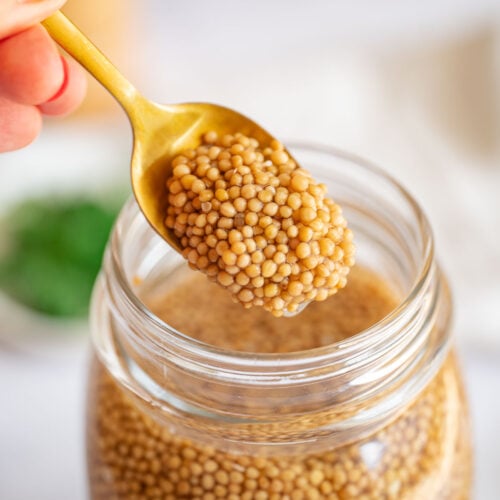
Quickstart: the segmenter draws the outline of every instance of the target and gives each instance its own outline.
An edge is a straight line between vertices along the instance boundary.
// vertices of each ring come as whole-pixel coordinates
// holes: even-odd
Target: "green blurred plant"
[[[72,198],[43,198],[25,201],[12,209],[5,218],[6,234],[1,237],[7,244],[0,258],[0,286],[9,296],[33,309],[54,316],[75,317],[87,315],[92,286],[99,270],[104,249],[113,224],[125,196],[114,196],[103,202],[84,197]]]

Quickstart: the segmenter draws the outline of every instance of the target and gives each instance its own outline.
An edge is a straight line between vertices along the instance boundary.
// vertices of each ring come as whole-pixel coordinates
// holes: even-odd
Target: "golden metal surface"
[[[180,247],[176,238],[164,225],[167,206],[166,180],[171,170],[171,159],[185,149],[196,147],[204,133],[213,130],[220,134],[240,132],[256,138],[264,147],[274,139],[268,132],[248,118],[232,110],[218,105],[206,103],[192,103],[161,105],[145,99],[134,87],[69,19],[60,12],[56,12],[42,23],[54,40],[102,84],[116,99],[128,115],[133,131],[134,142],[131,163],[131,179],[134,194],[143,213],[154,229],[173,247],[179,251]]]

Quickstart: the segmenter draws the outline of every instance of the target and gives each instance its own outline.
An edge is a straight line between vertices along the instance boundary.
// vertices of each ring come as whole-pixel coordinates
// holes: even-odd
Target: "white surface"
[[[77,500],[86,498],[83,422],[84,413],[86,342],[83,337],[79,337],[72,346],[65,349],[57,349],[57,355],[40,357],[33,353],[25,355],[14,348],[0,353],[0,391],[3,401],[0,417],[0,494],[1,500]]]

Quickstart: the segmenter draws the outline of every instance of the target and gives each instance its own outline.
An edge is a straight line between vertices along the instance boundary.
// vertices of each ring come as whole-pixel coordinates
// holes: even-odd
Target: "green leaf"
[[[27,201],[14,208],[7,217],[7,251],[0,260],[0,287],[9,295],[18,301],[38,311],[57,316],[75,317],[87,314],[89,300],[94,281],[99,270],[104,249],[120,205],[116,202],[102,203],[92,199],[83,198],[59,199],[48,198]]]

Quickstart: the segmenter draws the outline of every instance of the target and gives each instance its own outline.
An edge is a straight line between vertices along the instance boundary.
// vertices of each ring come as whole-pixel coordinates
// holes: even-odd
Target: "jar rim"
[[[340,353],[344,362],[350,355],[354,356],[382,336],[386,337],[388,330],[395,326],[404,310],[419,297],[428,280],[434,257],[434,247],[431,229],[427,219],[420,206],[412,196],[395,178],[373,163],[357,155],[343,151],[334,147],[299,141],[290,141],[289,146],[292,150],[296,148],[331,155],[354,164],[384,180],[397,190],[409,207],[418,227],[418,236],[422,244],[421,264],[406,295],[393,310],[378,322],[348,338],[323,346],[310,349],[279,354],[279,369],[284,373],[293,367],[295,372],[300,364],[304,368],[309,365],[317,367],[321,364],[337,361]],[[169,345],[199,359],[204,358],[206,362],[215,361],[220,370],[221,364],[234,367],[249,368],[254,372],[258,369],[266,371],[272,368],[274,375],[278,375],[276,364],[277,353],[255,353],[228,349],[211,345],[188,336],[177,330],[151,312],[147,306],[139,299],[132,289],[121,261],[121,239],[120,220],[126,212],[137,207],[133,198],[123,210],[112,236],[111,251],[111,258],[116,277],[130,306],[140,315],[147,318],[157,332],[151,340],[161,349]]]
[[[226,368],[233,378],[237,373],[255,376],[259,373],[263,379],[271,376],[272,380],[295,373],[301,373],[309,367],[329,366],[331,371],[332,364],[341,361],[355,363],[358,353],[367,351],[381,340],[388,343],[388,332],[394,330],[401,318],[403,312],[418,299],[429,280],[434,258],[434,247],[431,229],[427,219],[418,203],[412,196],[395,178],[373,163],[354,154],[345,152],[334,147],[299,141],[290,141],[287,145],[293,150],[294,148],[333,155],[339,159],[347,161],[387,182],[398,191],[410,209],[418,228],[418,235],[421,242],[421,264],[406,295],[393,310],[378,322],[348,338],[327,345],[305,350],[282,353],[256,353],[232,350],[205,343],[180,332],[158,317],[142,302],[132,289],[121,261],[121,251],[122,235],[125,228],[120,227],[120,221],[128,210],[138,210],[134,199],[130,200],[124,208],[113,233],[111,241],[111,259],[114,273],[123,293],[123,298],[136,314],[148,319],[153,335],[147,340],[160,349],[182,354],[206,367],[216,365],[218,370]],[[279,367],[275,362],[279,356]]]

